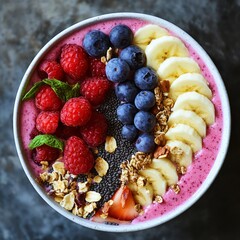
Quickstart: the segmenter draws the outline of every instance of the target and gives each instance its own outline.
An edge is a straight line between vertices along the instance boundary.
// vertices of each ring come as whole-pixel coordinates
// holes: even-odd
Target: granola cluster
[[[69,173],[65,168],[63,163],[60,158],[53,164],[50,170],[45,163],[43,166],[43,173],[40,174],[40,181],[46,186],[48,190],[48,194],[52,196],[54,200],[67,210],[72,212],[75,215],[85,218],[94,213],[97,207],[97,202],[101,200],[101,196],[98,192],[89,190],[92,183],[100,183],[104,175],[106,175],[109,167],[107,162],[103,158],[97,157],[95,165],[95,169],[98,174],[94,176],[93,174],[89,173],[86,178],[86,181],[82,182],[79,182],[77,176]]]

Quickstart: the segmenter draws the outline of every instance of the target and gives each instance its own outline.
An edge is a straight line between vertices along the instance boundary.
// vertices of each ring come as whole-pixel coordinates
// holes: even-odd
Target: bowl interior
[[[21,82],[15,101],[13,121],[14,133],[14,137],[17,150],[22,166],[28,178],[35,189],[44,200],[53,208],[58,212],[69,219],[79,224],[93,229],[105,231],[121,232],[141,230],[161,224],[175,217],[187,209],[199,199],[208,188],[213,181],[220,169],[224,160],[228,147],[230,132],[230,112],[229,103],[225,87],[218,71],[211,59],[199,44],[194,39],[181,29],[165,20],[149,15],[134,13],[116,13],[112,14],[102,15],[78,23],[68,28],[60,33],[46,44],[39,52],[33,60],[27,70]],[[32,167],[27,159],[27,155],[24,149],[21,139],[20,120],[21,108],[22,104],[21,99],[29,82],[29,80],[33,74],[38,64],[45,55],[55,46],[64,39],[77,31],[82,30],[94,24],[100,24],[106,21],[126,21],[129,19],[137,19],[162,26],[181,39],[191,48],[200,56],[204,64],[208,69],[214,80],[214,84],[217,90],[221,107],[223,127],[222,128],[221,139],[218,152],[211,168],[202,184],[198,188],[189,198],[171,211],[161,216],[153,218],[144,222],[139,222],[135,224],[114,226],[94,222],[80,218],[67,211],[58,204],[50,197],[46,193],[44,189],[36,182]]]

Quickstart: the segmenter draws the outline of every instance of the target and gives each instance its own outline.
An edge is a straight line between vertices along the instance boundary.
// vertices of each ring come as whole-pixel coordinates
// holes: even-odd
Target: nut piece
[[[104,176],[104,174],[105,176],[109,168],[109,165],[103,158],[99,157],[96,159],[95,168],[100,177]]]
[[[158,195],[157,195],[154,200],[155,203],[162,203],[163,201],[163,200],[162,196]]]
[[[107,136],[106,139],[105,146],[105,150],[110,153],[112,153],[116,150],[117,146],[115,138],[111,136]]]
[[[102,177],[101,177],[97,175],[97,176],[94,177],[93,180],[95,183],[100,183],[102,181]]]
[[[180,189],[181,190],[179,185],[178,184],[174,184],[169,187],[177,194],[180,193]]]
[[[91,203],[92,202],[97,202],[101,199],[101,195],[97,192],[93,191],[88,191],[86,194],[85,201],[86,199],[86,201]]]
[[[78,182],[78,189],[79,193],[83,193],[88,191],[89,187],[89,184],[87,180],[86,182],[81,183],[83,182]]]
[[[63,200],[60,202],[60,205],[63,207],[67,210],[72,210],[72,209],[74,205],[74,201],[75,197],[73,192],[70,193],[64,196]]]

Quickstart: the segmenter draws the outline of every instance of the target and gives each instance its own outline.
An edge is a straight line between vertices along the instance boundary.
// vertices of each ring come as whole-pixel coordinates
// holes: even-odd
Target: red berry
[[[55,111],[43,111],[39,113],[36,119],[36,126],[37,130],[43,133],[47,134],[51,134],[55,132],[58,126],[59,120],[59,112]]]
[[[86,97],[85,98],[89,100],[91,104],[95,106],[99,105],[104,102],[105,99],[108,92],[111,87],[111,83],[105,78],[101,78],[93,77],[92,78],[88,78],[83,81],[80,88],[81,94]]]
[[[64,160],[65,168],[71,173],[75,175],[82,174],[86,173],[90,171],[94,164],[94,159],[93,155],[86,145],[83,140],[78,137],[74,136],[72,136],[67,140],[64,151]]]
[[[79,98],[72,98],[67,101],[63,107],[60,114],[60,118],[62,122],[63,123],[68,126],[76,127],[77,126],[82,126],[86,124],[90,119],[92,115],[92,107],[88,100],[82,97],[77,97]]]
[[[36,151],[34,158],[34,161],[38,163],[40,163],[42,161],[53,161],[57,159],[59,157],[60,151],[59,149],[51,147],[47,145],[44,145],[40,146],[35,149]]]
[[[53,60],[44,60],[39,67],[39,75],[43,78],[53,79],[53,78],[58,80],[62,80],[64,76],[64,72],[60,64],[57,62]]]
[[[66,73],[76,82],[78,81],[86,75],[88,68],[89,63],[88,61],[88,57],[84,49],[81,47],[75,44],[66,44],[62,49],[60,60],[60,63],[65,73]]]
[[[105,141],[107,132],[107,121],[105,117],[102,113],[94,112],[90,121],[84,126],[80,128],[80,132],[84,141],[91,147],[96,147],[103,143]]]
[[[62,105],[62,101],[61,100],[52,89],[50,86],[46,85],[42,86],[38,93],[36,95],[35,100],[35,104],[38,109],[45,111],[55,111],[60,109]]]
[[[67,140],[68,138],[72,136],[76,136],[80,137],[81,136],[80,133],[79,127],[73,127],[67,126],[63,124],[62,125],[61,121],[55,133],[55,135],[59,138]]]
[[[94,58],[90,58],[89,71],[91,76],[94,77],[101,77],[106,78],[106,75],[105,70],[106,66],[103,62],[102,63],[100,59]]]

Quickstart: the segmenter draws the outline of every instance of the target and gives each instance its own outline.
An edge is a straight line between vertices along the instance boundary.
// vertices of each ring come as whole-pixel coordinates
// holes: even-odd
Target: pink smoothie
[[[179,194],[175,194],[171,189],[164,196],[164,202],[160,204],[152,204],[146,208],[144,214],[138,217],[132,221],[133,224],[155,218],[174,210],[191,196],[196,193],[199,187],[204,181],[208,175],[213,165],[217,155],[221,141],[222,136],[223,120],[221,102],[217,87],[210,71],[204,63],[198,53],[196,52],[185,41],[185,44],[189,50],[191,56],[199,65],[205,78],[208,82],[213,94],[212,100],[215,107],[216,119],[215,123],[208,128],[207,135],[203,140],[203,149],[197,153],[194,157],[193,163],[189,167],[186,174],[181,177],[179,183],[181,190]],[[121,23],[129,26],[133,32],[144,25],[148,24],[148,22],[142,21],[135,19],[120,19],[122,20],[107,21],[94,24],[74,33],[62,40],[43,57],[46,59],[56,59],[59,55],[62,46],[66,43],[75,43],[81,45],[84,37],[87,32],[92,29],[99,29],[106,33],[109,33],[113,26]],[[36,165],[31,159],[30,151],[28,149],[28,145],[30,141],[30,135],[34,127],[36,117],[38,110],[36,110],[33,100],[23,102],[21,109],[21,133],[23,146],[30,164],[36,176],[41,172],[41,168]],[[29,84],[30,86],[35,82],[41,80],[36,72],[32,76]],[[178,33],[171,33],[174,35],[178,37]]]

